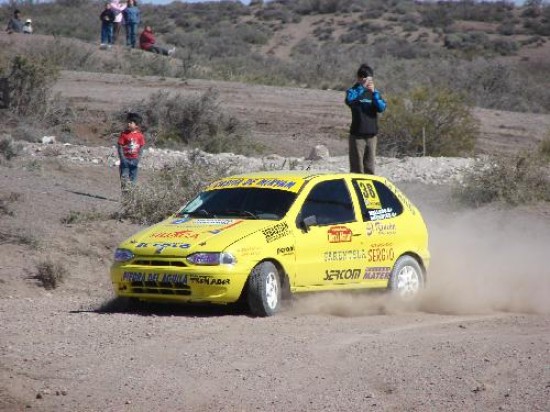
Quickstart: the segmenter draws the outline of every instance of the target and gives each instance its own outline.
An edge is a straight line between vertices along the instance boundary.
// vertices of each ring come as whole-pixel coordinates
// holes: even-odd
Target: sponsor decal
[[[211,286],[214,285],[218,286],[229,285],[230,283],[230,279],[224,279],[214,278],[210,276],[204,275],[190,275],[189,278],[189,283],[194,284],[207,285]]]
[[[328,229],[328,239],[329,243],[335,243],[352,242],[352,230],[344,226],[333,226]]]
[[[191,223],[194,223],[198,225],[229,225],[235,222],[235,220],[231,219],[196,219]]]
[[[365,269],[365,271],[363,279],[389,279],[391,271],[391,267],[369,267]]]
[[[328,251],[324,252],[324,262],[341,261],[346,261],[355,260],[366,259],[366,254],[365,250],[346,250],[342,251]]]
[[[212,190],[228,188],[240,188],[244,187],[265,188],[280,189],[294,192],[298,192],[303,184],[302,179],[293,179],[289,178],[285,179],[269,178],[250,178],[245,177],[241,178],[227,178],[216,181],[210,184],[205,190]]]
[[[228,221],[231,222],[231,223],[221,228],[208,231],[209,233],[213,234],[217,234],[240,223],[242,222],[242,220],[238,220],[236,221]]]
[[[263,235],[264,234],[266,242],[270,243],[284,237],[289,235],[289,227],[286,222],[282,222],[275,225],[262,230]]]
[[[121,280],[131,282],[152,282],[169,283],[179,285],[187,285],[187,275],[183,274],[165,274],[151,273],[147,274],[139,272],[124,272]]]
[[[345,280],[350,280],[359,279],[361,275],[362,269],[344,269],[340,270],[336,269],[334,270],[326,270],[325,273],[324,281]]]
[[[189,221],[191,219],[188,217],[184,217],[186,218],[180,218],[172,221],[171,224],[177,225],[185,223]]]
[[[368,258],[368,262],[376,262],[393,261],[395,256],[393,248],[391,243],[387,243],[383,244],[378,244],[374,245],[368,250],[367,254]]]
[[[395,223],[387,223],[376,221],[378,222],[366,222],[366,233],[368,237],[374,234],[379,235],[395,235],[397,232],[397,228]]]
[[[259,247],[253,247],[249,246],[251,247],[244,247],[236,251],[237,254],[244,257],[245,256],[254,256],[258,255],[261,250]]]
[[[290,255],[294,254],[294,246],[287,246],[285,247],[281,247],[277,248],[277,255]]]
[[[179,230],[181,231],[169,232],[158,232],[151,235],[151,237],[155,238],[159,238],[163,239],[168,238],[179,238],[194,239],[198,238],[199,234],[199,233],[189,230]]]
[[[383,208],[385,209],[375,210],[370,210],[368,211],[369,215],[371,221],[373,221],[391,218],[392,218],[398,215],[393,211],[393,208]]]
[[[160,254],[167,248],[184,249],[188,249],[191,245],[187,243],[155,243],[151,244],[145,243],[140,243],[135,247],[138,248],[145,248],[151,246],[156,248],[155,252],[156,254]]]
[[[372,180],[357,180],[357,184],[359,188],[363,198],[365,205],[370,209],[381,209],[381,202],[373,182]]]

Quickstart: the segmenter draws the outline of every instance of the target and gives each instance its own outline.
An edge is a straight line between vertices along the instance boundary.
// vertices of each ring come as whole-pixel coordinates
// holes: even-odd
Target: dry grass
[[[39,262],[36,269],[37,271],[33,278],[39,282],[39,283],[44,289],[49,290],[56,289],[60,284],[66,280],[68,273],[67,269],[60,263],[47,259]]]

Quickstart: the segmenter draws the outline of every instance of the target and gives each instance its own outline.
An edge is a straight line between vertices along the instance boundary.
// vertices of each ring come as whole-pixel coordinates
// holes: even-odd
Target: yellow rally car
[[[245,300],[254,316],[271,316],[280,309],[283,294],[318,291],[372,288],[388,288],[403,296],[415,295],[424,284],[429,260],[427,229],[419,211],[391,182],[379,176],[343,173],[339,174],[310,171],[271,171],[232,176],[214,182],[176,213],[165,220],[141,231],[119,245],[115,253],[111,276],[116,295],[145,301],[227,303]]]

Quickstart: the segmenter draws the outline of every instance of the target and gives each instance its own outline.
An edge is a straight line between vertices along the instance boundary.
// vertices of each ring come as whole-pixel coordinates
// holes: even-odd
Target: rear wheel
[[[270,262],[262,262],[253,269],[251,273],[248,281],[247,300],[249,308],[253,315],[262,317],[271,316],[280,310],[281,302],[281,284],[280,275],[275,265]]]
[[[390,277],[389,288],[400,297],[405,298],[410,298],[417,295],[424,285],[424,277],[423,272],[418,262],[413,257],[405,255],[400,257],[395,264]]]

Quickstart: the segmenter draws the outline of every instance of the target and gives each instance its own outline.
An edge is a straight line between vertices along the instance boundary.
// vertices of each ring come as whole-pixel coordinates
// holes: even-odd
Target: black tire
[[[424,274],[417,260],[410,256],[404,255],[399,258],[392,269],[388,286],[395,294],[402,298],[411,298],[417,295],[424,286],[425,283]]]
[[[278,312],[281,306],[281,282],[280,275],[275,265],[270,262],[262,262],[253,269],[248,279],[247,298],[248,305],[250,310],[253,315],[263,317],[271,316]]]

